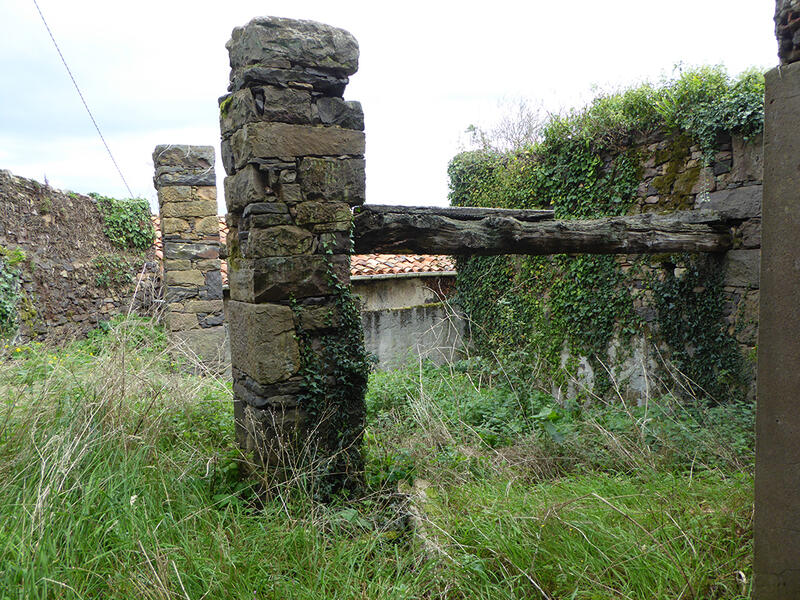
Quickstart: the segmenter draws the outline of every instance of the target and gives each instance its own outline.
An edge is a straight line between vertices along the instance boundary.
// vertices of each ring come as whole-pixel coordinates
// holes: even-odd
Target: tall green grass
[[[58,349],[35,345],[7,349],[0,361],[0,599],[228,598],[232,599],[407,598],[748,598],[751,573],[752,482],[745,448],[714,452],[720,440],[706,435],[702,422],[671,415],[689,437],[654,434],[648,416],[620,409],[613,424],[593,412],[566,411],[541,392],[487,380],[474,370],[425,367],[374,375],[370,384],[366,490],[360,500],[322,505],[300,490],[284,490],[268,499],[238,473],[241,457],[234,444],[230,383],[217,378],[192,375],[193,365],[168,344],[161,329],[143,320],[126,320],[81,342]],[[685,445],[689,438],[698,452],[667,452],[667,446]]]

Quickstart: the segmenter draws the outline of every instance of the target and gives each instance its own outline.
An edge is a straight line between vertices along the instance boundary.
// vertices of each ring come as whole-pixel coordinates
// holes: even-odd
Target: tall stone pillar
[[[786,600],[800,598],[800,251],[798,245],[800,238],[800,61],[800,28],[800,0],[777,0],[775,19],[781,66],[766,74],[760,301],[758,352],[754,542],[754,597],[760,600]]]
[[[172,338],[184,344],[210,368],[224,367],[226,360],[226,336],[224,328],[222,285],[219,254],[220,233],[217,212],[216,185],[214,167],[214,148],[210,146],[158,145],[153,154],[155,172],[154,183],[158,193],[161,232],[163,245],[166,312],[166,324]]]
[[[358,70],[358,43],[348,32],[315,22],[264,16],[234,30],[228,45],[231,69],[229,92],[220,102],[223,163],[226,169],[225,192],[227,206],[230,298],[227,309],[230,334],[238,441],[272,474],[282,478],[310,472],[323,493],[356,484],[361,472],[360,445],[363,429],[367,364],[359,315],[349,290],[351,207],[364,203],[365,185],[363,115],[360,104],[341,99],[349,76]]]

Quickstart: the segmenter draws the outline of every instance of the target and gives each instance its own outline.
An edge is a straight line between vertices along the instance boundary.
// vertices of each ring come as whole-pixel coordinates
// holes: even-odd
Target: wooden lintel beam
[[[405,253],[467,255],[489,255],[512,254],[543,255],[566,253],[606,254],[621,253],[722,252],[731,248],[730,220],[716,211],[703,210],[685,211],[661,215],[653,213],[588,220],[552,220],[552,211],[528,211],[496,209],[419,207],[364,205],[356,209],[354,239],[356,253]]]

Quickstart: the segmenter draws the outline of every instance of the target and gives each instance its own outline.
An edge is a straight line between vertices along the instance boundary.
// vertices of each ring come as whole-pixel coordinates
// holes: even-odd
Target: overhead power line
[[[133,194],[109,146],[104,137],[96,120],[85,99],[83,94],[64,57],[42,12],[36,0],[32,0],[63,64],[83,104],[109,156],[124,184],[131,198]]]

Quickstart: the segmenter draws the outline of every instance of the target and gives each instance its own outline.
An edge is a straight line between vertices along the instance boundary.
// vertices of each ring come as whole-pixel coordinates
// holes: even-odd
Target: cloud
[[[496,0],[492,3],[409,1],[399,4],[359,1],[339,3],[310,0],[274,8],[280,15],[319,20],[349,29],[361,42],[361,68],[349,86],[346,97],[363,101],[367,126],[367,195],[372,203],[445,204],[447,162],[458,150],[458,137],[469,124],[495,120],[499,97],[526,96],[552,110],[586,101],[592,84],[611,87],[657,76],[677,63],[725,62],[733,72],[754,64],[776,63],[771,8],[751,0],[730,0],[726,3],[674,0],[669,4],[624,0],[602,3],[591,0],[575,0],[568,7],[554,3]],[[132,4],[99,0],[38,0],[77,80],[135,193],[153,199],[151,151],[159,143],[218,144],[217,98],[226,91],[228,71],[225,44],[232,28],[265,11],[265,3],[247,0],[230,3],[140,0]],[[0,166],[62,187],[119,195],[126,194],[31,2],[5,2],[0,35]]]

